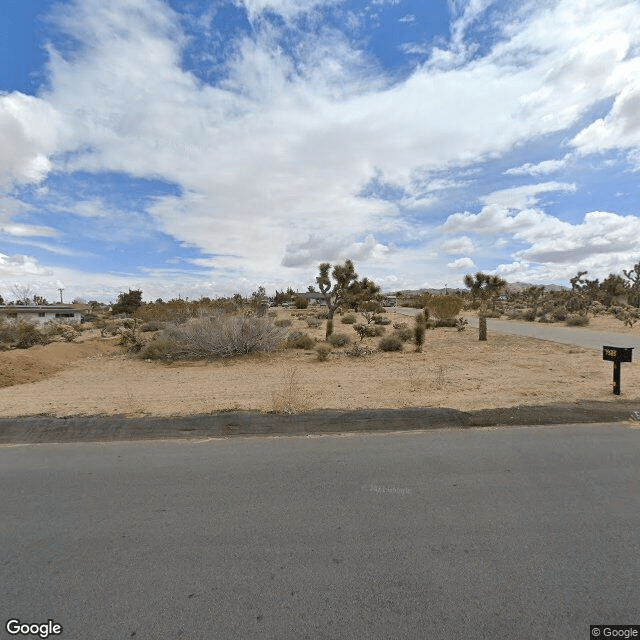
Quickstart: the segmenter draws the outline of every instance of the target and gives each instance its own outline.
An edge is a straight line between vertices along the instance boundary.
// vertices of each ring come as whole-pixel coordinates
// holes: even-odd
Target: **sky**
[[[496,273],[511,282],[566,284],[580,270],[600,279],[640,262],[640,14],[638,0],[108,0],[3,0],[0,4],[0,295],[9,301],[16,286],[27,286],[50,301],[75,299],[109,301],[128,289],[141,289],[145,300],[246,295],[263,285],[269,293],[289,287],[302,290],[315,283],[319,263],[353,260],[359,274],[375,280],[385,291],[461,285],[465,273]]]

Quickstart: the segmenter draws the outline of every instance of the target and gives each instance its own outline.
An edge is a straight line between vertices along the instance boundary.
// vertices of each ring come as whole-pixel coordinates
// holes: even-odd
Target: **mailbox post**
[[[625,347],[603,346],[603,360],[609,361],[613,361],[613,393],[616,395],[620,395],[620,390],[621,386],[620,377],[621,370],[620,363],[625,362],[632,362],[632,353],[633,347]]]

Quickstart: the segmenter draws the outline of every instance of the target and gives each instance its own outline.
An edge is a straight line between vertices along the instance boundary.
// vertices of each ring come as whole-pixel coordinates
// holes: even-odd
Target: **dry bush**
[[[394,335],[398,336],[403,342],[411,341],[414,337],[414,331],[410,328],[404,323],[399,323],[405,326],[397,327],[395,329]]]
[[[381,339],[378,346],[380,350],[388,352],[395,351],[402,351],[403,345],[402,340],[396,335],[391,335]]]
[[[436,316],[438,319],[443,320],[454,318],[459,314],[463,306],[463,300],[460,296],[453,294],[446,294],[444,295],[432,296],[425,305],[431,314]]]
[[[312,349],[315,345],[314,340],[306,333],[295,331],[289,334],[287,337],[286,347],[291,348],[304,349],[307,350]]]
[[[316,317],[310,317],[306,319],[307,324],[309,328],[318,328],[321,326],[322,322],[323,321]]]
[[[317,359],[322,362],[326,361],[332,350],[331,346],[326,344],[322,344],[317,347],[316,351],[317,355]]]
[[[377,337],[383,335],[385,331],[384,327],[378,325],[374,325],[354,324],[353,328],[359,336],[361,341],[366,337]]]
[[[356,344],[347,349],[343,352],[350,357],[363,357],[371,354],[372,350],[365,347],[359,344]]]
[[[344,315],[341,319],[341,323],[346,324],[352,324],[356,323],[357,319],[355,315],[353,314],[346,314],[348,315]]]
[[[334,347],[342,347],[351,344],[351,338],[345,334],[332,334],[327,341]]]
[[[73,342],[79,335],[81,331],[79,326],[68,322],[55,321],[50,321],[45,324],[44,329],[45,334],[50,341],[59,340],[69,342]]]
[[[446,385],[446,370],[443,365],[439,365],[434,374],[433,383],[433,387],[437,390],[443,390]]]
[[[306,407],[303,394],[300,385],[298,368],[292,367],[284,372],[281,384],[277,389],[272,390],[271,395],[271,403],[272,411],[276,413],[295,414],[300,411],[304,411]]]
[[[266,317],[225,315],[220,313],[209,317],[194,318],[181,325],[170,325],[158,334],[158,339],[164,342],[166,348],[173,344],[173,352],[164,352],[164,359],[215,359],[260,352],[274,351],[284,344],[286,333],[284,328],[276,326]],[[158,348],[142,349],[143,357],[151,358]]]
[[[279,319],[281,320],[276,320],[274,323],[276,327],[287,327],[292,325],[292,320],[290,319]]]
[[[44,345],[48,344],[54,340],[53,335],[45,328],[34,323],[23,320],[15,320],[7,321],[3,318],[0,318],[0,344],[3,344],[7,348],[27,349],[36,345]],[[78,334],[74,332],[74,338]]]
[[[585,314],[575,313],[573,314],[568,314],[566,318],[565,322],[567,326],[586,326],[589,322],[589,317]]]

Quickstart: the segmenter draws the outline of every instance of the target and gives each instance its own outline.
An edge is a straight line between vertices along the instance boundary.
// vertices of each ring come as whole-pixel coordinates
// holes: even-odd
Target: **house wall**
[[[44,310],[40,309],[26,310],[6,308],[0,311],[2,317],[12,320],[21,320],[32,323],[43,324],[49,321],[67,322],[74,324],[79,324],[82,320],[82,315],[79,311],[71,309],[60,309]]]

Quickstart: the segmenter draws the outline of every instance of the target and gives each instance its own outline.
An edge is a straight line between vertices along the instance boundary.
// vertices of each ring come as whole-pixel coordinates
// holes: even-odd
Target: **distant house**
[[[315,305],[320,305],[325,304],[325,298],[323,294],[319,292],[304,292],[305,293],[296,294],[304,297],[308,300],[310,304]]]
[[[72,323],[82,323],[84,320],[81,310],[77,305],[71,305],[58,304],[54,305],[0,305],[0,317],[9,319],[20,320],[36,323],[45,323],[49,321],[62,321]]]
[[[397,306],[397,297],[394,295],[385,295],[383,299],[383,306],[388,307],[393,307]]]

